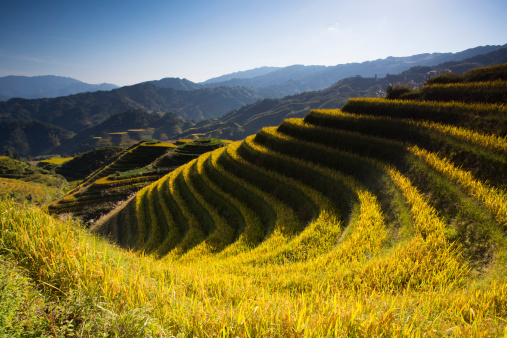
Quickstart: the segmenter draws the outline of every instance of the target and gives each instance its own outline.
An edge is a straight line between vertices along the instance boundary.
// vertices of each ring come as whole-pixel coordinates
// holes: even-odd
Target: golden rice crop
[[[284,291],[291,282],[291,275],[284,273],[297,271],[299,264],[268,265],[262,270],[249,267],[249,275],[243,275],[234,258],[202,264],[197,260],[183,264],[175,261],[171,264],[120,251],[86,235],[71,224],[55,221],[35,210],[20,210],[2,202],[2,245],[16,246],[16,254],[26,256],[29,251],[31,259],[25,259],[25,264],[38,265],[39,277],[65,292],[69,287],[82,289],[87,292],[98,292],[104,297],[101,307],[117,313],[140,307],[146,314],[148,331],[169,334],[185,332],[203,336],[215,332],[228,332],[235,335],[305,335],[309,336],[354,334],[362,336],[388,334],[393,336],[420,333],[470,335],[492,333],[499,334],[504,327],[498,317],[507,302],[507,289],[505,284],[493,284],[490,288],[480,289],[471,284],[462,287],[434,288],[424,291],[409,290],[403,294],[373,290],[361,280],[351,280],[353,284],[341,291],[335,287],[342,282],[333,278],[340,266],[327,263],[325,271],[313,268],[309,280],[297,281],[291,288],[308,283],[314,284],[310,292],[294,293]],[[374,276],[378,279],[388,278],[377,269],[364,276]],[[404,262],[407,258],[396,256],[391,266]],[[35,245],[31,251],[19,246],[26,241],[27,246]],[[5,226],[16,227],[17,232],[6,232]],[[349,256],[345,265],[354,265],[355,259]],[[30,236],[30,231],[41,234],[45,237]],[[54,239],[51,243],[44,242],[47,235]],[[60,280],[60,276],[72,275],[71,279]],[[364,261],[368,257],[359,254],[358,258]],[[40,223],[46,230],[34,227]],[[318,271],[326,279],[314,279],[320,275]],[[33,220],[26,223],[19,218]],[[78,282],[84,277],[87,283]]]
[[[384,337],[501,336],[507,334],[507,281],[505,263],[507,208],[505,192],[475,177],[458,162],[453,162],[430,150],[430,146],[443,145],[449,153],[458,149],[467,160],[494,157],[500,164],[507,148],[504,137],[489,126],[505,118],[505,106],[498,105],[355,99],[348,103],[349,112],[316,110],[305,119],[288,119],[279,128],[269,127],[248,138],[199,157],[142,189],[132,200],[94,230],[116,238],[120,244],[137,252],[126,251],[84,231],[69,220],[57,220],[32,207],[20,207],[9,201],[0,201],[0,253],[23,266],[48,294],[65,299],[77,293],[96,303],[97,317],[106,312],[116,318],[130,318],[143,336],[306,337]],[[466,249],[477,244],[486,247],[485,260],[475,260]],[[403,130],[417,132],[419,137],[388,136]],[[83,320],[74,322],[77,330],[87,331]],[[474,150],[480,151],[480,156],[471,157]],[[472,243],[478,238],[485,243]]]
[[[332,110],[312,110],[308,116],[318,116],[324,119],[335,119],[338,121],[341,119],[352,119],[358,121],[359,123],[363,120],[374,121],[378,123],[388,123],[392,121],[401,125],[412,126],[424,129],[437,131],[442,134],[449,135],[461,141],[468,142],[478,146],[496,151],[507,152],[507,138],[492,134],[487,134],[478,132],[468,129],[447,124],[437,123],[433,121],[420,121],[408,119],[397,119],[387,116],[378,116],[358,114],[353,114],[342,111],[338,109]]]
[[[499,222],[503,226],[507,226],[507,194],[503,191],[487,185],[474,178],[470,172],[457,168],[445,158],[440,158],[435,154],[415,146],[407,148],[410,152],[421,158],[426,162],[466,189],[469,194],[477,198],[490,210],[495,214]]]

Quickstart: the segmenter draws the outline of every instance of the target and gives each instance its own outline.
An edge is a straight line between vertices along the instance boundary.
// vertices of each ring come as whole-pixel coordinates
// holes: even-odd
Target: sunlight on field
[[[45,160],[40,161],[42,162],[49,163],[60,165],[74,158],[72,157],[64,157],[66,158],[58,157],[53,157],[53,158]]]
[[[478,337],[507,335],[507,154],[505,144],[507,129],[505,104],[479,101],[454,102],[457,87],[434,85],[440,101],[424,100],[425,90],[410,93],[412,99],[353,99],[341,110],[313,110],[303,119],[287,119],[279,127],[267,127],[241,141],[224,143],[214,139],[178,140],[179,147],[168,157],[193,155],[184,164],[150,182],[107,215],[94,222],[90,231],[61,212],[57,219],[30,205],[21,206],[9,200],[0,200],[0,253],[9,264],[16,262],[47,296],[70,308],[92,303],[83,312],[72,311],[77,327],[61,329],[62,335],[80,331],[82,337],[101,333],[124,336],[323,337],[439,337],[443,336]],[[143,184],[154,173],[130,166],[152,152],[148,161],[161,161],[160,143],[150,141],[125,151],[113,162],[91,174],[81,187],[53,205],[53,212],[83,208],[83,201],[104,200],[125,185]],[[476,90],[490,90],[491,85],[460,85],[476,98]]]

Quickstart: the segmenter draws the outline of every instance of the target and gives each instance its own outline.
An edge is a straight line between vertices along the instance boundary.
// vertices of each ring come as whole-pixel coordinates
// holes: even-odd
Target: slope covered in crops
[[[127,248],[152,255],[137,255],[91,240],[76,229],[31,211],[28,219],[11,205],[0,202],[2,241],[23,264],[32,264],[40,270],[34,276],[62,290],[92,291],[104,312],[122,320],[127,312],[141,314],[143,335],[224,336],[351,336],[356,337],[389,336],[503,336],[507,319],[507,213],[505,180],[507,155],[506,125],[507,109],[504,103],[476,100],[428,100],[414,95],[411,100],[353,99],[341,110],[314,110],[303,119],[287,119],[278,127],[265,128],[251,137],[203,155],[140,190],[137,196],[92,228]],[[13,231],[37,218],[45,218],[48,225]],[[441,97],[456,89],[452,85],[439,88]]]
[[[464,84],[430,84],[422,88],[422,93],[439,92],[439,101],[424,100],[352,99],[340,110],[314,110],[303,119],[287,119],[278,127],[265,128],[255,135],[192,161],[140,192],[132,203],[119,212],[117,217],[129,217],[128,227],[117,227],[115,218],[100,226],[100,232],[118,234],[117,240],[127,246],[163,254],[198,256],[204,252],[226,255],[252,249],[257,250],[279,234],[290,241],[301,240],[316,222],[331,218],[336,235],[329,247],[322,243],[322,253],[334,251],[345,234],[354,234],[357,222],[361,219],[362,193],[370,194],[382,215],[386,241],[378,245],[380,251],[421,235],[425,237],[436,230],[417,229],[417,216],[409,197],[411,189],[425,203],[428,212],[442,222],[442,235],[447,242],[461,245],[460,252],[472,250],[465,260],[491,264],[496,247],[494,233],[503,231],[504,218],[502,200],[507,180],[506,152],[507,110],[501,97],[506,81],[496,78],[494,82],[468,82],[466,86],[474,88],[473,94],[459,88]],[[500,73],[505,66],[488,68],[493,75]],[[470,240],[472,232],[482,244]],[[486,195],[482,196],[476,191],[480,186]],[[486,198],[497,198],[497,202],[486,202]],[[460,101],[453,101],[460,90]],[[496,101],[489,98],[493,91]]]
[[[39,205],[45,205],[51,202],[51,201],[64,195],[66,190],[68,190],[68,183],[61,175],[57,175],[40,167],[32,165],[23,161],[5,156],[0,156],[0,196],[8,196],[19,202],[25,201]]]
[[[186,142],[167,143],[154,140],[142,141],[120,152],[112,147],[103,148],[105,153],[111,149],[115,151],[107,157],[110,161],[87,176],[83,182],[61,199],[51,204],[48,209],[53,214],[71,213],[86,222],[94,220],[112,209],[142,188],[157,180],[182,164],[186,163],[204,153],[225,145],[223,141],[208,138],[195,140],[182,140]],[[80,170],[86,172],[90,162],[101,159],[102,152],[92,151],[88,156],[78,157],[73,165],[67,165],[65,173],[70,176],[78,174]]]

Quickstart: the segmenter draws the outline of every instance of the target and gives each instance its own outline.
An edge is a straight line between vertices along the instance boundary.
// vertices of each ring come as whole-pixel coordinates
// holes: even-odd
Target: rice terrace
[[[314,109],[303,118],[287,118],[279,126],[267,127],[240,141],[196,137],[175,142],[141,140],[126,148],[110,146],[71,158],[53,161],[54,169],[35,167],[7,156],[1,157],[0,202],[0,332],[2,336],[91,337],[497,337],[507,336],[507,63],[494,66],[476,68],[459,75],[448,73],[434,76],[418,89],[392,85],[383,98],[352,98],[340,109]],[[62,176],[74,178],[69,187]]]

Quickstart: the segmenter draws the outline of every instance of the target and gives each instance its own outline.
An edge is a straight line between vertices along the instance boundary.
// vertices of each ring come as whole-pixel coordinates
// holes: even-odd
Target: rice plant
[[[126,336],[377,337],[505,336],[507,332],[507,209],[503,169],[507,161],[505,106],[495,98],[494,103],[417,101],[374,99],[353,99],[341,110],[314,110],[304,119],[287,119],[279,127],[267,127],[252,136],[198,157],[146,186],[93,226],[91,234],[70,218],[57,219],[30,205],[21,206],[10,200],[0,200],[0,256],[26,270],[28,286],[36,284],[42,295],[37,304],[58,298],[59,314],[73,312],[66,327],[57,315],[34,320],[32,327],[48,330],[48,319],[57,334]],[[117,190],[114,181],[105,177],[59,201],[61,208],[78,208],[77,199],[92,203],[99,186]],[[438,85],[444,95],[458,89],[498,88],[495,84]],[[10,312],[23,319],[33,313],[33,309],[16,307]],[[190,141],[181,141],[181,145],[190,146]]]

